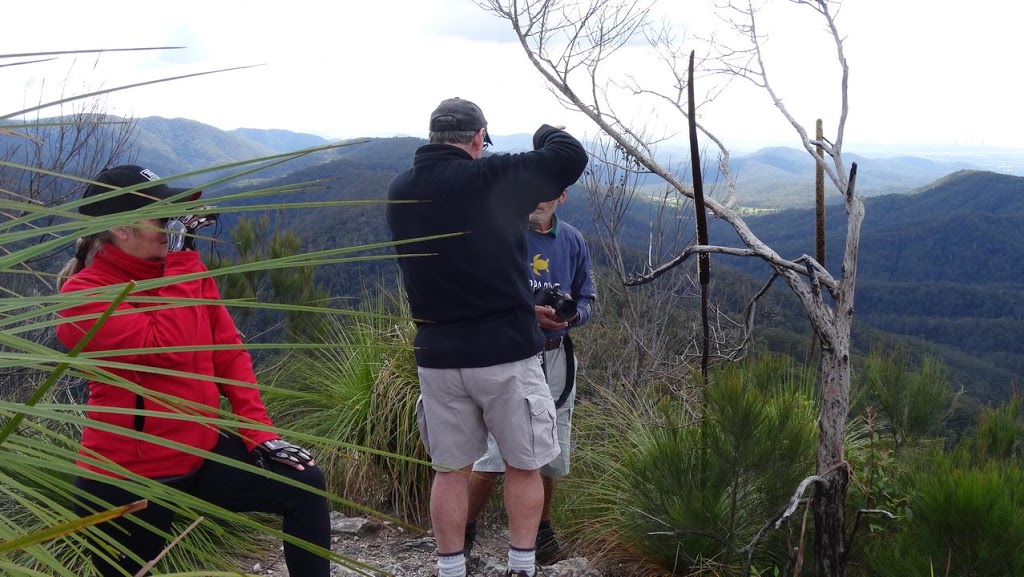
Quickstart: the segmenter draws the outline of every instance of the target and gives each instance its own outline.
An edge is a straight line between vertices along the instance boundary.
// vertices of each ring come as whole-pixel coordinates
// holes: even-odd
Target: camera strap
[[[562,407],[566,402],[575,387],[575,379],[576,367],[575,358],[572,341],[568,333],[561,337],[566,366],[565,375],[565,383],[562,391],[559,397],[555,402],[555,406],[556,410]],[[546,376],[547,374],[547,368],[545,365],[543,368]],[[546,357],[545,354],[542,359]]]

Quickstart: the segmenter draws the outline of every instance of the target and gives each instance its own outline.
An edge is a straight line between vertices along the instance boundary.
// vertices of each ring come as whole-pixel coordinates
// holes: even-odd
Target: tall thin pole
[[[821,266],[825,268],[825,212],[824,189],[825,185],[824,176],[824,167],[820,162],[816,162],[816,186],[815,190],[816,212],[815,230],[816,252],[816,259]],[[824,137],[822,120],[818,119],[816,123],[816,140],[818,143],[816,149],[818,156],[823,158],[824,150],[822,143]]]
[[[697,235],[697,245],[704,246],[709,245],[708,229],[702,182],[702,175],[697,137],[694,89],[694,51],[691,51],[689,62],[688,79],[688,116],[690,149]],[[698,255],[698,277],[701,293],[701,318],[703,338],[701,357],[701,373],[704,387],[708,386],[708,366],[710,342],[710,331],[708,315],[708,298],[710,275],[710,254],[703,252]]]

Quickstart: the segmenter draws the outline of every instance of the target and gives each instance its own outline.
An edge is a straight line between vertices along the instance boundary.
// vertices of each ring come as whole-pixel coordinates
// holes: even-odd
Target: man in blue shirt
[[[555,208],[566,201],[567,189],[557,199],[541,203],[529,217],[528,248],[528,265],[531,289],[536,293],[553,288],[575,301],[575,313],[567,317],[560,316],[553,306],[534,304],[537,321],[545,336],[544,369],[547,382],[556,405],[558,439],[561,451],[555,459],[540,469],[544,487],[544,505],[537,535],[536,558],[538,563],[548,564],[557,558],[559,548],[550,524],[550,505],[554,490],[555,478],[567,476],[569,470],[570,430],[575,394],[575,358],[569,333],[570,329],[585,324],[590,318],[596,292],[591,276],[591,264],[588,248],[580,232],[568,223],[557,219]],[[467,549],[471,548],[476,530],[476,519],[494,488],[498,476],[505,472],[503,460],[495,441],[491,437],[488,441],[488,453],[474,463],[469,489],[470,498],[466,536]]]

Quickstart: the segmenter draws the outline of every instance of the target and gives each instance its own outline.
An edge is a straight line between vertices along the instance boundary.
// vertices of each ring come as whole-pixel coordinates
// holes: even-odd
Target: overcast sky
[[[278,128],[335,138],[403,135],[426,136],[428,114],[444,97],[461,96],[482,106],[494,135],[531,132],[541,123],[564,124],[577,135],[593,136],[597,130],[584,116],[561,109],[516,42],[508,24],[477,7],[472,0],[279,1],[181,0],[175,2],[39,0],[5,3],[0,54],[79,49],[185,45],[185,50],[62,57],[45,65],[0,67],[0,113],[6,114],[54,96],[56,90],[71,93],[227,67],[253,65],[257,67],[132,90],[108,97],[107,110],[119,115],[184,117],[222,128]],[[838,15],[851,71],[847,150],[859,142],[886,145],[913,152],[923,146],[1021,147],[1024,118],[1019,112],[1018,72],[1023,3],[1010,0],[848,0]],[[812,131],[817,116],[833,123],[838,113],[835,49],[820,26],[790,11],[765,13],[764,28],[771,36],[768,66],[786,106]],[[727,94],[702,111],[703,122],[731,147],[744,148],[764,144],[799,144],[764,92],[733,82]],[[710,27],[705,1],[662,0],[659,13],[696,33]],[[653,110],[638,97],[636,113],[667,133],[686,130],[681,118]],[[658,83],[647,49],[635,45],[625,56],[630,71]]]

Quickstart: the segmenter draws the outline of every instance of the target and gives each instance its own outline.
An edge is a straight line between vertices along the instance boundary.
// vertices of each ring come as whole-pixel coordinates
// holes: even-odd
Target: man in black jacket
[[[389,186],[387,218],[394,241],[433,238],[396,245],[403,283],[417,330],[414,342],[421,392],[416,411],[420,433],[436,471],[431,497],[431,518],[437,544],[439,577],[465,576],[464,535],[468,503],[468,480],[473,462],[486,452],[488,431],[493,435],[506,462],[505,504],[509,519],[509,575],[533,576],[536,532],[543,502],[543,489],[538,469],[558,455],[554,405],[542,371],[540,357],[545,341],[536,321],[526,270],[526,222],[538,203],[555,199],[584,172],[588,155],[577,140],[557,127],[542,125],[535,134],[533,152],[482,157],[490,140],[482,111],[470,101],[454,98],[443,101],[430,117],[430,143],[417,149],[412,168],[397,176]]]

